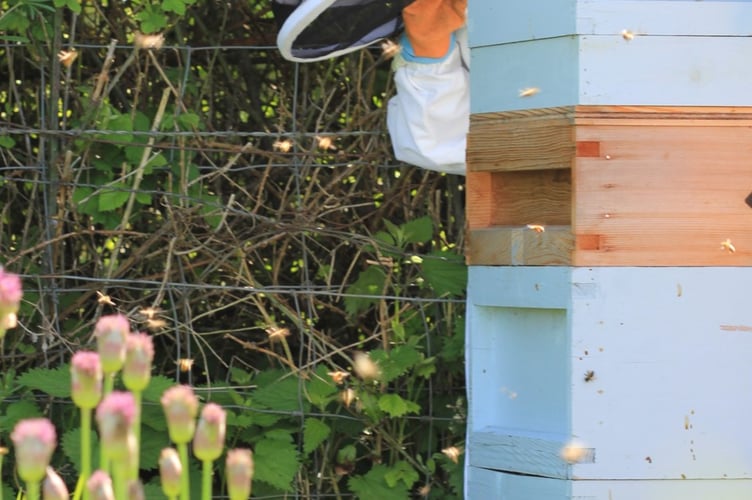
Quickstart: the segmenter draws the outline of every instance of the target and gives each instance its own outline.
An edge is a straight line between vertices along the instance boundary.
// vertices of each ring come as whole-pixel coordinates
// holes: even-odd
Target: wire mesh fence
[[[375,498],[421,496],[448,498],[460,495],[461,469],[452,451],[461,448],[464,425],[463,315],[464,267],[462,263],[463,187],[461,180],[394,162],[384,124],[385,105],[392,91],[388,60],[376,49],[318,64],[300,65],[282,61],[273,46],[275,28],[267,6],[252,3],[199,3],[171,21],[162,35],[138,35],[147,6],[138,2],[84,3],[80,15],[65,9],[47,9],[37,0],[26,2],[0,19],[0,244],[3,266],[23,276],[25,293],[19,328],[6,338],[2,360],[4,373],[60,368],[75,350],[91,346],[92,323],[105,312],[127,314],[135,328],[154,333],[159,381],[193,384],[205,400],[217,400],[230,411],[234,439],[255,449],[257,461],[256,495],[260,498]],[[26,398],[42,409],[66,404],[31,391],[4,396],[3,410]],[[366,352],[380,373],[372,378],[357,365],[359,353]],[[158,421],[159,405],[147,399],[146,413]],[[167,445],[156,424],[149,434],[159,446]],[[147,482],[154,473],[146,460],[142,476]],[[8,15],[21,13],[28,24]]]

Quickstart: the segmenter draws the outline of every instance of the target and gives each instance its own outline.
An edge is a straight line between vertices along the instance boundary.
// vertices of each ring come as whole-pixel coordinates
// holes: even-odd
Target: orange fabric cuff
[[[451,40],[451,34],[465,24],[465,15],[467,0],[416,0],[402,11],[406,34],[412,46],[415,55],[419,57],[440,58],[447,54]]]

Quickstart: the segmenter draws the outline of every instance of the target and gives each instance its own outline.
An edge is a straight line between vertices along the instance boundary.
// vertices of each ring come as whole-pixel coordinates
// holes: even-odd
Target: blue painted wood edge
[[[468,302],[471,306],[492,307],[509,307],[555,309],[567,309],[571,302],[571,268],[564,266],[470,266],[469,270],[468,291]]]
[[[500,428],[485,428],[481,432],[470,432],[468,445],[472,452],[468,456],[470,466],[506,472],[535,475],[552,478],[565,479],[571,478],[571,466],[561,458],[561,451],[566,445],[568,441],[564,436],[550,435],[542,433],[528,433],[516,430],[507,430]]]

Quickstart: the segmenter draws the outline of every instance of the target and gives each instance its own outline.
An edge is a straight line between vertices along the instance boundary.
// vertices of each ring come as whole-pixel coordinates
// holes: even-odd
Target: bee
[[[727,239],[721,242],[721,250],[726,250],[730,253],[735,253],[736,249],[729,238],[727,238]]]
[[[108,305],[113,307],[117,306],[116,305],[109,295],[105,295],[105,294],[99,291],[97,291],[97,300],[98,304],[103,305]]]
[[[190,358],[180,358],[177,362],[177,364],[181,372],[186,372],[190,371],[193,365],[195,360]]]
[[[523,89],[519,91],[519,97],[530,97],[535,95],[539,93],[540,89],[536,87],[529,87]]]
[[[629,41],[633,40],[635,35],[632,31],[627,29],[624,29],[621,31],[621,35],[624,40]]]
[[[450,459],[453,463],[457,464],[459,457],[462,453],[461,449],[455,446],[451,446],[441,450],[442,453]]]
[[[391,40],[384,40],[380,45],[382,50],[382,54],[383,58],[387,60],[392,58],[399,53],[401,49],[398,44]]]
[[[342,384],[345,380],[346,378],[350,376],[350,372],[340,371],[335,371],[333,372],[327,372],[328,376],[332,379],[335,384]]]
[[[78,57],[78,53],[74,48],[69,51],[61,50],[57,55],[60,62],[65,68],[70,67],[77,58]]]
[[[152,35],[147,35],[139,33],[135,33],[134,44],[137,48],[144,49],[154,49],[158,50],[161,49],[164,43],[164,35],[160,34]]]
[[[290,335],[290,331],[286,328],[273,326],[268,328],[265,330],[270,340],[277,340],[286,337]]]
[[[545,227],[541,225],[535,224],[527,224],[527,228],[532,230],[536,232],[536,233],[540,233],[545,232]]]
[[[322,150],[333,150],[337,148],[333,144],[333,139],[327,135],[322,137],[316,137],[318,144],[318,148]]]
[[[593,370],[589,370],[585,373],[584,378],[585,383],[593,381],[595,378],[595,373]]]
[[[292,147],[292,142],[289,140],[284,140],[280,141],[276,141],[272,144],[274,149],[283,153],[286,153],[290,151]]]

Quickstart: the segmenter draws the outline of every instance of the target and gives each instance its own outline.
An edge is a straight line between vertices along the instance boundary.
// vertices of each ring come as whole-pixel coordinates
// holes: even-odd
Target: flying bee
[[[593,381],[595,378],[595,373],[593,370],[589,370],[585,373],[584,378],[585,383]]]

